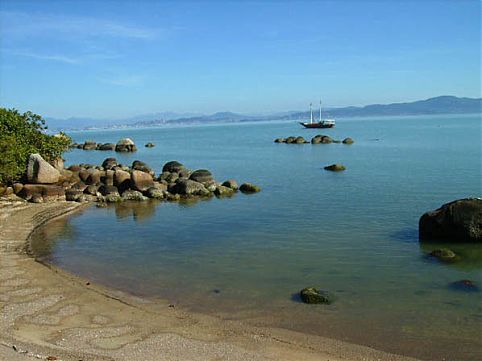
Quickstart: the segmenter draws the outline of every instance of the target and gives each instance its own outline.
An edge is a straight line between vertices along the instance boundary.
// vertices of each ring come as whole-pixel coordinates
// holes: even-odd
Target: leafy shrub
[[[57,159],[66,150],[71,142],[70,138],[61,132],[59,135],[52,136],[45,133],[47,127],[44,120],[38,115],[31,112],[21,113],[14,109],[0,108],[0,183],[5,183],[17,179],[25,172],[28,158],[31,153],[38,153],[47,161]]]

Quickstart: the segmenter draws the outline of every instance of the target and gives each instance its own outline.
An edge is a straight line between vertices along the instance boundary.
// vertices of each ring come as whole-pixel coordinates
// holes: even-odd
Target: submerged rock
[[[105,151],[111,151],[115,150],[116,145],[112,143],[103,143],[105,144],[101,144],[98,146],[98,150]]]
[[[230,188],[235,191],[237,191],[239,188],[238,183],[233,178],[222,183],[222,186]]]
[[[331,164],[333,165],[325,166],[324,169],[328,171],[332,171],[337,172],[346,170],[346,169],[343,165],[339,164]]]
[[[321,290],[318,289],[314,287],[308,287],[301,290],[300,293],[301,300],[305,303],[310,304],[330,304],[334,301],[334,297],[328,292]]]
[[[449,284],[449,288],[450,288],[457,291],[476,292],[480,292],[480,287],[477,285],[472,281],[467,279],[463,279],[463,280],[456,281]]]
[[[430,255],[444,262],[453,262],[459,259],[459,257],[451,250],[447,248],[443,248],[439,249],[436,249],[431,252]]]
[[[177,183],[172,187],[169,190],[170,193],[190,196],[188,195],[206,196],[210,194],[210,193],[202,183],[190,179],[188,180],[182,180]]]
[[[115,149],[116,152],[132,152],[137,151],[137,148],[134,142],[129,138],[123,138],[117,142]]]
[[[284,143],[287,141],[283,138],[278,138],[273,141],[276,143]]]
[[[231,188],[221,185],[219,187],[218,185],[214,191],[214,194],[219,197],[228,196],[233,195],[235,191]]]
[[[141,192],[133,190],[127,190],[122,193],[122,198],[123,200],[142,201],[149,199],[141,193]]]
[[[97,148],[97,143],[93,141],[89,141],[89,140],[84,142],[82,149],[87,150],[96,150]]]
[[[420,240],[432,241],[430,240],[462,242],[482,242],[482,199],[478,198],[467,198],[454,201],[443,205],[438,209],[426,213],[419,219],[419,236]]]
[[[155,144],[151,142],[149,142],[145,144],[146,149],[147,148],[150,148],[155,147]]]
[[[341,142],[344,144],[353,144],[354,142],[354,140],[352,138],[348,137],[346,138]]]

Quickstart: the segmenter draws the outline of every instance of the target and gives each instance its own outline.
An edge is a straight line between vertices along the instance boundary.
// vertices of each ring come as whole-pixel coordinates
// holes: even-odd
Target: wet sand
[[[143,360],[318,360],[322,361],[353,360],[416,360],[412,358],[387,353],[337,340],[275,328],[257,327],[238,321],[223,320],[219,318],[190,312],[161,301],[152,302],[94,284],[51,266],[42,264],[27,255],[26,251],[30,237],[35,228],[55,218],[65,216],[83,208],[81,204],[69,202],[57,202],[45,204],[0,203],[0,360],[24,360],[39,359],[62,360]]]

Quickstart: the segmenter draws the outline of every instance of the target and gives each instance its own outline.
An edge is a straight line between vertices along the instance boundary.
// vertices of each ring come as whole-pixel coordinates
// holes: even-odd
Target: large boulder
[[[202,196],[206,196],[210,194],[210,193],[202,183],[191,180],[181,180],[168,190],[170,193],[184,195],[189,196],[193,195]]]
[[[438,209],[426,213],[419,219],[419,236],[420,240],[433,241],[476,242],[482,242],[482,198],[468,198],[454,201],[443,205]]]
[[[185,166],[177,161],[170,161],[166,163],[165,163],[162,169],[162,172],[178,173],[184,170],[185,170]]]
[[[147,173],[154,174],[154,173],[150,167],[144,162],[137,160],[135,160],[132,165],[132,169],[135,170],[139,170]]]
[[[137,150],[137,148],[134,142],[129,138],[123,138],[117,142],[115,149],[116,152],[133,152]]]
[[[131,176],[131,188],[134,190],[141,191],[139,192],[147,191],[150,187],[154,186],[154,181],[151,175],[148,173],[141,171],[137,170],[133,170]]]
[[[51,184],[59,182],[60,172],[41,157],[40,154],[31,154],[28,161],[27,168],[27,175],[28,181],[32,183],[47,184]]]

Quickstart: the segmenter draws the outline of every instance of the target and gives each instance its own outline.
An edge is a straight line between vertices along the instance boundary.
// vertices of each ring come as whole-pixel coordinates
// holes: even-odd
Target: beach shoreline
[[[50,221],[82,210],[86,206],[71,202],[56,202],[40,204],[20,203],[14,204],[3,203],[0,208],[0,299],[1,312],[0,343],[0,360],[21,360],[34,358],[47,359],[51,356],[58,360],[285,360],[416,360],[409,357],[387,353],[370,348],[332,339],[276,328],[251,326],[241,321],[225,320],[212,316],[190,312],[161,301],[154,302],[95,284],[50,265],[38,262],[27,254],[26,250],[32,234],[38,227]]]

